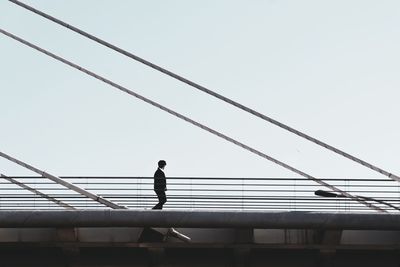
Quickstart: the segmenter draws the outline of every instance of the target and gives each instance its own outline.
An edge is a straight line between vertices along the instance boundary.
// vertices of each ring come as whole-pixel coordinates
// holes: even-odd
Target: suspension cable
[[[45,13],[17,0],[8,0],[11,2],[20,6],[45,18],[54,22],[79,34],[90,39],[115,51],[165,74],[171,77],[189,85],[203,92],[219,99],[242,110],[262,119],[281,128],[299,136],[305,139],[329,150],[366,167],[388,177],[393,180],[400,182],[400,176],[396,175],[376,166],[326,143],[291,127],[259,112],[213,91],[207,88],[181,76],[157,65],[148,61],[114,45],[71,25]]]
[[[39,190],[33,188],[25,184],[20,182],[15,179],[0,173],[0,177],[8,181],[21,187],[22,188],[27,190],[48,200],[57,204],[58,205],[67,209],[71,209],[74,210],[76,209],[72,206],[62,201],[48,195],[39,191]]]
[[[162,105],[145,97],[134,92],[129,89],[118,84],[95,73],[63,58],[54,54],[31,43],[4,30],[0,28],[0,33],[1,33],[7,36],[52,58],[65,64],[80,71],[105,83],[108,84],[117,89],[141,100],[155,107],[204,130],[225,140],[268,160],[284,168],[300,175],[334,191],[340,193],[369,207],[378,211],[384,212],[386,211],[344,191],[323,181],[297,169],[264,153],[253,148],[230,137],[189,118]],[[0,152],[1,157],[3,153]]]
[[[84,189],[79,187],[64,180],[58,177],[41,170],[34,167],[26,163],[15,158],[0,151],[0,156],[23,167],[41,175],[51,180],[72,190],[104,205],[114,209],[123,209],[127,207],[125,207],[121,206],[105,199]],[[3,30],[0,29],[0,30],[3,34]]]

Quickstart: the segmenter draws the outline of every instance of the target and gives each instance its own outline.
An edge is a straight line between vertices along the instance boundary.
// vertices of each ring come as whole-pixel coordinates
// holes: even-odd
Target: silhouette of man
[[[161,159],[158,163],[158,168],[155,173],[154,176],[154,190],[157,195],[159,202],[151,209],[162,209],[167,200],[166,196],[165,191],[167,191],[166,184],[166,179],[165,175],[163,171],[166,165],[166,161],[162,160]]]

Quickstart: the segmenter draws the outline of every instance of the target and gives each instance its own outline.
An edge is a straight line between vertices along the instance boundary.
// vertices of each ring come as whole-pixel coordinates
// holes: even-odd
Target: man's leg
[[[165,204],[167,200],[166,196],[165,191],[161,191],[159,195],[158,194],[159,199],[160,209],[162,209],[164,204]]]
[[[155,191],[157,195],[158,199],[158,203],[151,209],[162,209],[162,207],[165,202],[163,202],[163,196],[162,196],[163,194],[165,198],[165,194],[164,191]]]

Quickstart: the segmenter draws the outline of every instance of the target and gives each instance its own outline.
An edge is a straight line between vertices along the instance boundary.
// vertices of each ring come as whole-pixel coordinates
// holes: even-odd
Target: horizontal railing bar
[[[317,207],[322,208],[326,207],[343,208],[357,208],[363,206],[361,205],[341,205],[343,206],[335,205],[305,205],[301,204],[297,205],[293,205],[292,203],[256,203],[244,205],[242,205],[239,203],[228,205],[224,203],[221,203],[217,202],[215,203],[194,203],[190,205],[185,205],[181,203],[171,203],[164,206],[168,207],[172,205],[181,205],[185,207],[196,207],[204,205],[213,205],[217,204],[227,206],[239,206],[243,208],[245,207],[254,206],[278,206],[286,206],[294,208],[294,209],[298,207]],[[144,203],[141,205],[134,203],[128,203],[120,202],[127,206],[134,204],[141,206],[151,206],[151,207],[155,205],[154,203]]]
[[[302,207],[294,208],[291,206],[273,206],[253,207],[253,206],[246,209],[255,209],[264,210],[273,209],[280,210],[278,209],[293,210],[305,210],[328,211],[336,210],[345,211],[355,211],[355,210],[359,211],[374,212],[366,208],[352,208],[351,210],[347,208],[327,207],[320,208],[318,207]],[[237,206],[232,206],[230,207],[214,205],[215,206],[198,206],[194,207],[176,206],[172,206],[164,209],[168,210],[173,209],[198,210],[201,209],[217,209],[215,208],[224,209],[228,209],[243,210],[243,207]],[[23,209],[33,208],[40,209],[61,209],[56,206],[21,206],[11,205],[7,206],[0,207],[0,210],[5,209],[13,208],[18,209],[16,208]],[[105,209],[98,206],[92,206],[74,206],[74,208],[82,208],[101,209]],[[137,208],[149,210],[152,206],[142,207],[143,206],[128,205],[127,208]],[[384,210],[393,212],[396,210],[385,209]]]
[[[255,190],[262,191],[298,192],[302,190],[302,192],[314,192],[316,189],[298,189],[301,188],[307,188],[310,186],[304,185],[294,187],[289,185],[284,186],[274,185],[235,185],[231,184],[221,185],[220,184],[206,185],[200,184],[196,186],[192,185],[180,184],[168,184],[168,190],[188,190],[197,191],[201,190],[218,191],[253,191]],[[400,188],[394,187],[379,187],[387,189],[383,191],[381,190],[364,190],[370,188],[376,189],[379,186],[345,186],[347,192],[358,192],[362,193],[366,192],[387,193],[400,193]],[[85,187],[89,184],[75,184],[83,186],[86,190],[118,190],[122,191],[126,190],[141,191],[148,190],[153,191],[153,186],[145,188],[142,187],[138,188],[134,187],[130,187],[126,188],[127,184],[121,184],[121,186],[126,186],[123,188],[111,187],[103,188],[99,186],[91,187]],[[55,187],[46,187],[36,186],[35,188],[39,190],[69,190],[65,188]],[[0,187],[0,190],[10,190],[23,191],[25,190],[20,188],[14,187]],[[212,186],[216,189],[202,188],[205,186]],[[28,185],[35,186],[35,184],[24,183]],[[282,188],[284,189],[272,189],[276,187]],[[226,189],[226,187],[232,187],[232,189]],[[113,185],[115,184],[107,184],[107,186]],[[390,188],[393,190],[386,190]]]
[[[191,191],[197,191],[214,192],[218,192],[222,191],[227,192],[292,192],[294,191],[279,189],[275,190],[267,189],[243,189],[245,190],[237,189],[211,189],[201,188],[197,188],[195,189],[191,189]],[[94,190],[121,191],[137,191],[136,189],[128,188],[93,188],[89,187],[87,188],[85,187],[86,190]],[[64,191],[69,191],[68,189],[62,188],[43,188],[39,187],[35,189],[41,190]],[[0,192],[2,190],[8,191],[12,190],[19,191],[25,191],[24,189],[12,188],[0,188]],[[176,188],[168,188],[168,191],[183,191],[186,189]],[[296,190],[296,192],[314,192],[314,190]],[[375,192],[373,191],[350,191],[353,192]],[[153,189],[142,189],[142,191],[146,190],[147,191],[153,191]],[[380,192],[392,192],[397,193],[394,191],[377,191]]]
[[[216,203],[214,202],[223,203],[230,203],[245,204],[243,205],[254,203],[290,203],[294,204],[309,203],[313,204],[318,205],[322,203],[325,204],[330,202],[336,205],[340,200],[335,201],[331,200],[322,200],[318,201],[306,200],[294,201],[290,199],[281,199],[273,201],[269,200],[265,201],[253,200],[248,200],[244,201],[239,199],[233,200],[225,200],[227,199],[215,200],[201,199],[194,201],[189,201],[182,199],[170,199],[167,203],[174,203],[179,202],[191,204],[192,203]],[[40,199],[27,198],[25,199],[7,199],[2,203],[19,202],[27,202],[38,203],[43,202],[48,203],[48,200]],[[145,199],[141,201],[138,201],[130,199],[118,199],[117,201],[120,203],[134,202],[137,203],[153,203],[157,202],[155,198],[153,199]],[[77,203],[87,203],[89,202],[77,199],[66,199],[70,203],[72,202]],[[359,204],[352,202],[348,203],[354,205],[359,205]],[[395,202],[390,203],[399,203],[399,201]]]
[[[338,206],[336,205],[317,205],[319,206],[311,205],[297,205],[295,206],[290,204],[270,203],[264,203],[266,204],[259,203],[255,203],[250,205],[246,205],[245,207],[255,206],[285,206],[294,208],[297,207],[317,207],[321,208],[330,207],[338,208]],[[207,203],[201,203],[189,205],[185,205],[180,203],[171,203],[167,205],[165,205],[165,207],[169,207],[172,205],[182,205],[182,207],[192,207],[197,206],[195,207],[202,206],[208,206]],[[214,205],[217,204],[229,207],[234,206],[242,207],[243,208],[244,206],[239,203],[229,205],[224,203],[213,203]],[[135,203],[123,203],[128,206],[134,204],[139,205]],[[154,206],[154,203],[146,203],[146,205],[153,206]],[[348,207],[347,204],[346,206],[342,206],[344,207]],[[351,206],[354,207],[358,207],[356,206]],[[359,205],[360,207],[363,205]]]
[[[274,209],[295,209],[293,210],[302,209],[300,208],[293,208],[293,206],[289,206],[289,205],[286,207],[281,206],[279,207],[272,206],[258,207],[253,207],[251,208],[265,209],[269,208]],[[231,208],[240,209],[243,207],[239,206],[235,207],[215,206],[211,206],[197,207],[197,206],[194,208]],[[321,210],[321,209],[317,207],[313,208],[314,207],[308,208],[310,207],[304,207],[304,209],[317,210]],[[374,212],[367,208],[362,208],[362,205],[359,206],[361,207],[356,209],[359,210],[364,210]],[[323,208],[326,209],[332,210],[336,210],[339,208],[331,207],[326,207],[328,208]],[[183,208],[190,209],[190,207],[184,206],[177,206]],[[128,207],[137,207],[135,206],[129,206],[128,204]],[[347,209],[343,207],[342,210],[346,210]],[[139,208],[141,208],[141,206],[136,206]],[[151,207],[150,205],[147,207]],[[164,207],[168,208],[167,206]]]
[[[238,189],[207,189],[199,188],[197,189],[191,189],[191,191],[198,192],[198,191],[209,192],[263,192],[292,192],[294,191],[279,189],[275,190],[271,189],[263,189],[265,190],[259,189],[242,189],[244,190]],[[396,191],[381,191],[361,190],[346,190],[347,192],[352,193],[386,193],[397,194],[400,192]],[[127,191],[136,190],[134,189],[130,189],[124,188],[118,189],[110,188],[106,190],[113,191]],[[294,192],[299,193],[312,193],[315,191],[313,190],[297,190]],[[168,191],[183,191],[183,189],[173,188],[169,188]],[[85,188],[88,190],[105,190],[107,189],[91,188]],[[48,190],[46,189],[40,189],[43,190]]]
[[[173,181],[168,180],[168,185],[180,185],[184,186],[197,185],[201,186],[202,185],[207,185],[212,186],[216,185],[247,186],[288,186],[292,187],[301,186],[320,187],[320,185],[310,184],[291,184],[287,183],[283,184],[283,183],[278,184],[274,183],[195,183],[191,182],[181,183],[177,183]],[[149,183],[141,182],[117,182],[111,181],[109,182],[96,182],[93,184],[102,185],[114,185],[112,184],[119,185],[153,185],[153,182],[147,182]],[[349,184],[335,184],[336,186],[351,187],[391,187],[398,188],[400,185],[392,185],[370,184]],[[40,185],[38,184],[47,185],[57,185],[56,183],[48,182],[32,182],[24,181],[25,184],[34,185]],[[80,185],[87,185],[92,183],[90,182],[75,182],[75,184]],[[0,182],[0,184],[7,184],[12,185],[8,182]],[[290,182],[290,180],[287,181]]]
[[[255,206],[274,206],[278,207],[281,206],[285,206],[294,208],[301,207],[313,207],[324,208],[328,207],[339,208],[358,208],[362,205],[344,205],[340,206],[336,205],[310,205],[302,204],[294,205],[290,203],[254,203],[245,205],[241,205],[240,203],[231,204],[221,203],[194,203],[186,205],[182,203],[176,202],[178,203],[169,203],[164,207],[168,207],[176,205],[180,205],[183,207],[195,207],[211,205],[221,205],[229,207],[232,206],[237,206],[242,208],[246,207]],[[22,204],[14,203],[3,203],[0,207],[7,205],[16,205],[21,206],[25,205],[38,206],[42,205],[49,206],[53,206],[52,204],[44,203],[20,203]],[[124,204],[126,206],[135,205],[144,207],[149,206],[153,207],[156,203],[144,203],[140,204],[132,202],[120,202],[120,204]],[[99,205],[80,203],[68,203],[74,207],[79,206],[93,206],[103,208]]]
[[[240,192],[244,193],[249,192],[285,192],[292,193],[293,191],[286,190],[282,190],[264,189],[265,190],[257,189],[243,189],[245,190],[237,189],[204,189],[200,188],[198,189],[191,189],[192,192],[212,192],[216,193],[221,192]],[[386,191],[358,190],[347,190],[347,192],[352,193],[360,194],[367,193],[390,194],[399,194],[399,191],[390,191],[384,190]],[[96,190],[100,192],[106,190],[109,192],[116,191],[137,191],[136,189],[126,188],[110,188],[106,189],[100,188],[86,188],[84,189],[93,191]],[[42,190],[57,191],[70,191],[63,188],[39,188],[41,187],[35,189]],[[0,188],[0,192],[3,191],[24,191],[26,190],[14,188]],[[313,193],[315,190],[296,190],[295,193]],[[183,191],[183,189],[171,188],[167,190],[177,192]],[[147,190],[140,190],[143,191],[154,191],[149,189]],[[47,193],[50,194],[52,193]]]
[[[179,180],[177,179],[190,180],[245,180],[243,181],[250,180],[273,180],[280,181],[284,180],[287,181],[291,180],[296,181],[302,180],[303,181],[310,181],[305,178],[295,178],[273,177],[275,178],[269,177],[168,177],[168,179],[174,179]],[[60,178],[67,179],[149,179],[153,180],[155,177],[140,177],[118,176],[89,176],[85,177],[79,176],[59,176]],[[364,181],[385,182],[389,182],[396,183],[391,180],[380,179],[374,178],[319,178],[320,180],[327,181],[352,181],[359,182]],[[25,178],[28,179],[47,179],[40,176],[8,176],[12,178],[19,179]]]
[[[234,199],[269,199],[274,198],[272,199],[276,199],[279,197],[272,196],[274,197],[264,196],[249,196],[243,197],[239,196],[221,195],[217,196],[209,195],[168,195],[167,197],[168,199],[173,198],[204,198],[209,199],[207,198]],[[150,195],[141,195],[137,196],[133,195],[101,195],[111,198],[117,198],[115,197],[124,198],[156,198],[156,196]],[[295,197],[291,196],[282,196],[293,200],[298,199],[308,199],[312,200],[319,199],[338,199],[336,198],[327,198],[315,197],[299,196]],[[384,198],[378,198],[376,197],[375,199],[385,200],[392,199],[398,199],[396,198],[390,198],[392,197]],[[339,198],[343,200],[346,198]]]
[[[270,201],[270,200],[293,201],[294,202],[302,200],[316,201],[317,199],[320,201],[338,201],[342,202],[351,200],[346,199],[309,197],[303,197],[283,196],[278,197],[274,196],[261,196],[263,197],[255,196],[248,197],[228,196],[214,196],[204,195],[194,196],[186,195],[188,196],[178,195],[172,195],[168,196],[168,200],[178,199],[197,200],[201,199],[205,200],[209,199],[213,201],[216,200],[231,200],[246,201],[257,200]],[[107,196],[108,198],[119,199],[135,199],[144,200],[148,199],[155,200],[157,196],[134,196],[136,195],[128,196],[117,196]],[[0,197],[0,200],[5,201],[8,199],[28,199],[26,198],[34,199],[33,195],[8,195]],[[58,198],[67,200],[68,199],[80,199],[83,201],[93,201],[77,196],[59,195]],[[384,198],[376,198],[374,199],[395,203],[399,202],[398,198],[393,198],[388,197]]]
[[[297,185],[289,184],[262,184],[258,183],[252,184],[234,184],[230,183],[220,184],[210,183],[206,184],[202,183],[190,183],[192,184],[186,183],[181,184],[170,182],[168,182],[168,185],[191,186],[223,186],[246,187],[258,186],[263,187],[320,187],[320,185],[314,184],[307,185],[303,185],[295,184]],[[359,185],[339,184],[335,184],[335,186],[348,187],[346,188],[357,187],[370,187],[389,188],[393,188],[400,189],[400,186],[386,185]],[[96,182],[95,185],[148,185],[153,186],[153,183],[136,183],[120,182],[100,183]],[[56,183],[44,182],[24,182],[24,184],[29,185],[57,185]],[[90,183],[73,183],[80,186],[88,185]],[[5,184],[10,185],[12,183],[0,182],[0,184]],[[143,188],[133,188],[135,190],[139,190]]]
[[[247,189],[243,190],[239,189],[208,189],[199,188],[195,189],[191,189],[191,191],[195,191],[196,192],[200,191],[207,192],[291,192],[293,191],[283,190],[279,190],[281,189],[276,190],[264,189],[265,190],[259,189]],[[136,191],[136,189],[126,188],[84,188],[87,190],[96,190],[103,191],[101,190],[114,191]],[[42,188],[38,187],[37,189],[39,190],[62,191],[70,191],[64,188]],[[347,191],[350,192],[361,192],[382,193],[398,193],[395,191]],[[23,189],[9,188],[0,188],[0,191],[24,191]],[[314,190],[296,190],[297,193],[307,193],[314,192]],[[184,189],[174,188],[169,188],[168,191],[184,191]],[[146,189],[149,191],[154,191],[151,189]]]
[[[190,203],[181,201],[171,201],[164,205],[167,207],[171,205],[175,205],[177,204],[182,205],[187,207],[191,206],[206,205],[215,204],[228,206],[235,205],[242,206],[261,205],[261,206],[265,205],[286,206],[284,205],[290,206],[294,206],[295,204],[301,206],[314,206],[319,207],[330,206],[338,206],[338,203],[319,203],[315,205],[313,203],[309,202],[294,203],[290,202],[254,202],[250,203],[230,202],[223,202],[225,201],[219,202],[220,201],[214,202],[194,202]],[[22,201],[20,202],[7,202],[3,203],[0,206],[8,204],[14,204],[18,205],[27,204],[49,205],[53,205],[52,203],[48,202],[23,201]],[[157,201],[148,201],[139,203],[134,201],[122,201],[118,203],[123,203],[129,205],[129,204],[144,205],[150,205],[154,206]],[[67,203],[75,203],[72,205],[93,205],[96,203],[72,202]],[[360,204],[350,204],[356,206]],[[100,205],[96,204],[100,207]],[[348,206],[350,205],[345,205]]]
[[[186,196],[188,197],[178,196],[169,196],[167,200],[178,199],[187,199],[189,202],[191,198],[192,200],[202,199],[209,199],[213,201],[220,199],[238,200],[242,201],[259,200],[269,201],[270,200],[279,200],[296,201],[303,200],[316,201],[318,198],[321,201],[338,201],[342,202],[347,201],[352,201],[348,199],[339,198],[341,199],[335,198],[322,198],[300,197],[294,198],[289,196],[269,197],[242,197],[244,198],[234,196],[230,197],[206,196],[198,196],[194,197]],[[118,199],[136,199],[134,200],[141,199],[145,200],[148,199],[152,199],[156,200],[157,198],[154,196],[138,196],[126,197],[114,196],[109,198]],[[5,201],[8,199],[34,199],[30,196],[20,197],[22,196],[8,196],[6,197],[1,197],[0,200]],[[392,203],[396,203],[400,202],[397,198],[376,198],[374,199],[385,201]],[[84,201],[93,201],[91,200],[86,200],[86,198],[72,197],[60,197],[60,199],[81,199]]]
[[[309,180],[304,178],[260,177],[167,177],[168,190],[167,195],[168,200],[164,207],[183,209],[192,207],[196,209],[234,209],[245,210],[249,209],[322,210],[369,211],[367,207],[346,198],[323,198],[314,196],[314,190],[320,189],[320,185],[310,184]],[[90,176],[86,177],[78,176],[63,176],[62,178],[93,192],[97,192],[103,197],[110,199],[128,207],[151,208],[157,203],[157,198],[153,190],[153,177],[134,177]],[[400,185],[391,181],[385,181],[381,179],[369,179],[363,178],[353,179],[333,178],[325,178],[324,181],[328,181],[333,185],[340,187],[352,194],[368,196],[375,195],[374,199],[388,203],[394,206],[400,206]],[[11,176],[24,183],[45,192],[51,192],[49,195],[79,208],[105,208],[80,194],[71,194],[69,189],[57,187],[57,184],[42,177],[34,176]],[[18,209],[25,208],[45,208],[52,209],[57,207],[46,200],[32,194],[24,194],[24,190],[11,187],[12,184],[7,181],[0,179],[0,209],[11,207]],[[366,200],[386,210],[393,211],[393,209],[374,201]]]
[[[40,207],[25,206],[27,207],[21,206],[6,206],[2,208],[0,206],[0,210],[13,209],[21,209],[33,208],[52,209],[56,210],[61,208],[55,206],[53,207],[48,207],[44,206]],[[265,206],[267,207],[250,207],[247,209],[252,210],[250,209],[259,210],[293,210],[293,207],[271,207]],[[196,207],[196,210],[205,209],[221,209],[242,210],[241,207],[234,207],[212,206],[206,206],[204,207]],[[313,208],[306,207],[302,208],[294,209],[296,210],[307,210],[322,211],[322,209],[318,208]],[[354,211],[372,212],[374,212],[369,209],[354,209]],[[176,206],[178,207],[173,207],[170,209],[182,209],[191,210],[185,207]],[[87,207],[81,206],[83,207],[74,207],[77,208],[90,208],[95,209],[98,207],[93,207],[89,206]],[[326,211],[338,210],[339,209],[331,208],[326,208]],[[132,208],[141,208],[143,207],[129,206],[127,207]],[[350,212],[347,210],[343,209],[343,211],[345,211]]]

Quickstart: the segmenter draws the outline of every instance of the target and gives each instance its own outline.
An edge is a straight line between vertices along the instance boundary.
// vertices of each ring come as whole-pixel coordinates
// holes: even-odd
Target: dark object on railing
[[[315,195],[325,197],[344,197],[346,196],[336,194],[331,192],[329,192],[322,190],[318,190],[314,192]]]
[[[355,197],[368,201],[371,201],[379,203],[387,206],[392,208],[396,210],[400,210],[400,208],[393,205],[389,203],[382,200],[377,199],[370,197],[355,195]],[[347,198],[346,197],[345,195],[336,194],[331,192],[329,192],[322,190],[318,190],[314,192],[315,195],[325,197],[343,198]]]

